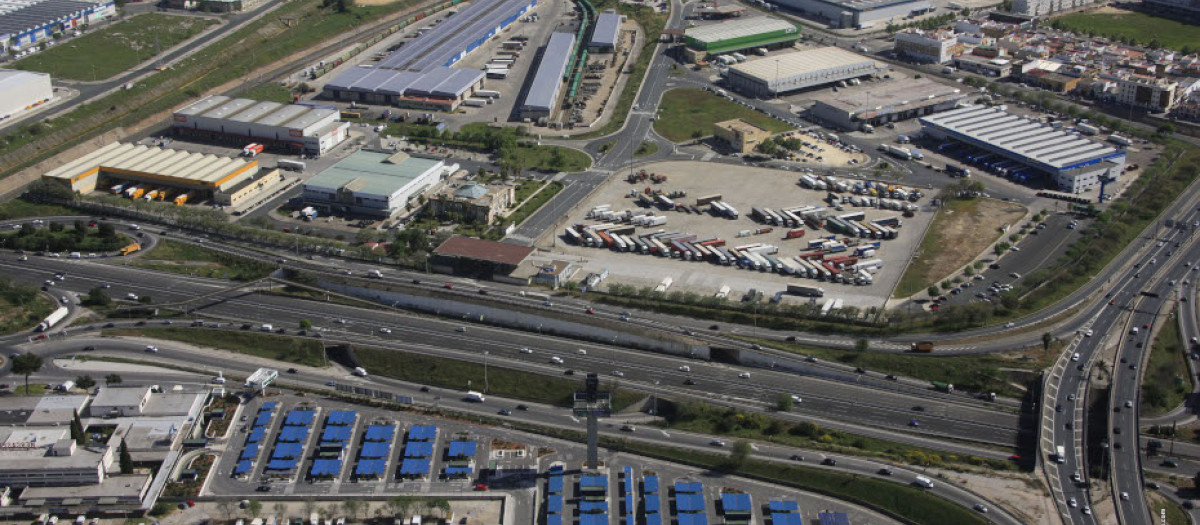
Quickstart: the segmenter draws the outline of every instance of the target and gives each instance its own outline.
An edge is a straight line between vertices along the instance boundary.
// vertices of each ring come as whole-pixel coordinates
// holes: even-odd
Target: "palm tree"
[[[23,375],[25,379],[25,393],[29,395],[29,376],[39,371],[43,365],[43,360],[40,356],[30,353],[24,353],[12,358],[12,371],[14,374]]]

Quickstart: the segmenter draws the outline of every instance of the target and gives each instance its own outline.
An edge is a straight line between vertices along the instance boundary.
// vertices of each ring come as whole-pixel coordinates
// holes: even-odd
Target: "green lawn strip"
[[[171,327],[169,328],[123,328],[102,330],[102,336],[129,336],[168,340],[221,349],[274,360],[314,367],[325,367],[324,346],[316,340],[246,331],[214,330],[195,328]]]
[[[192,16],[178,16],[155,13],[146,13],[118,22],[99,30],[42,51],[14,63],[13,68],[50,73],[54,78],[91,81],[102,80],[126,71],[146,60],[192,37],[210,26],[219,23],[215,19]]]
[[[656,133],[673,142],[681,142],[712,135],[714,123],[739,118],[750,123],[776,133],[792,129],[787,124],[746,107],[736,104],[705,90],[694,88],[681,88],[667,91],[663,96],[658,120],[653,124]]]
[[[1176,19],[1161,17],[1139,12],[1114,13],[1082,12],[1067,14],[1056,18],[1049,24],[1054,28],[1090,36],[1102,36],[1129,43],[1153,47],[1161,46],[1178,50],[1187,49],[1190,53],[1200,49],[1200,26],[1182,22]]]
[[[591,158],[586,154],[577,150],[560,146],[538,146],[523,143],[507,154],[502,156],[502,160],[507,160],[519,167],[541,171],[553,171],[576,172],[586,170],[591,164]]]
[[[150,250],[141,255],[132,265],[143,268],[180,274],[245,281],[260,279],[272,273],[276,267],[270,264],[213,250],[203,247],[171,240],[165,239],[160,241]]]
[[[899,354],[867,351],[863,352],[805,346],[762,339],[744,338],[758,344],[824,360],[860,367],[872,373],[891,374],[929,381],[938,381],[952,384],[960,389],[976,392],[994,392],[1001,396],[1022,397],[1026,392],[1011,383],[1036,382],[1039,378],[1039,371],[1049,365],[1048,355],[1037,353],[1040,358],[1024,360],[996,354],[987,354],[967,356],[935,356],[919,354]]]
[[[355,346],[355,352],[359,360],[372,374],[396,379],[463,391],[471,390],[484,391],[484,364],[479,363],[379,348]],[[554,377],[500,366],[497,359],[487,367],[488,393],[500,396],[570,407],[573,400],[573,393],[583,389],[583,378]],[[602,389],[613,392],[613,410],[618,411],[643,398],[645,394],[619,388],[613,383],[603,380]]]
[[[644,140],[634,152],[634,157],[640,157],[652,155],[659,151],[659,147],[657,143]]]
[[[519,224],[529,216],[538,210],[564,188],[563,183],[556,181],[551,181],[548,186],[512,213],[503,221],[504,225],[511,224]]]
[[[622,128],[645,76],[668,18],[666,13],[660,13],[649,6],[631,4],[617,0],[599,0],[592,3],[599,13],[614,8],[621,14],[638,23],[646,36],[636,61],[629,68],[629,76],[618,98],[612,115],[608,122],[593,131],[571,137],[572,139],[587,140],[612,134]]]
[[[1142,413],[1149,417],[1158,416],[1182,405],[1188,393],[1192,392],[1192,384],[1186,361],[1185,344],[1179,331],[1176,319],[1173,315],[1165,322],[1153,341],[1140,396]],[[1178,316],[1180,310],[1176,308],[1173,312]]]
[[[290,104],[293,98],[293,94],[290,89],[275,82],[267,82],[238,93],[239,97],[247,98],[256,100],[277,102],[283,104]]]
[[[485,123],[468,123],[458,131],[439,131],[436,127],[406,122],[390,122],[382,135],[406,137],[409,141],[436,145],[457,146],[497,156],[502,169],[509,169],[515,172],[522,169],[528,169],[547,172],[562,171],[584,171],[591,165],[591,158],[581,151],[561,146],[541,145],[529,141],[535,138],[529,135],[524,126],[514,127],[492,127]]]
[[[2,176],[8,176],[23,168],[46,159],[107,130],[135,124],[150,116],[174,109],[205,92],[228,82],[246,77],[262,67],[327,39],[411,6],[413,2],[407,0],[384,6],[354,7],[340,14],[334,6],[322,7],[321,0],[294,0],[279,7],[268,16],[248,22],[236,30],[199,51],[172,64],[171,68],[140,80],[130,89],[118,90],[49,121],[27,123],[14,127],[0,137],[0,157],[19,151],[18,155],[4,158]],[[29,143],[45,138],[35,146]]]
[[[14,282],[4,277],[0,282],[0,334],[10,334],[20,331],[29,329],[39,323],[54,310],[58,305],[40,293],[35,286]]]
[[[0,220],[8,220],[31,217],[58,216],[66,216],[83,215],[77,211],[65,206],[32,202],[19,197],[0,204]]]
[[[842,454],[881,458],[902,463],[927,467],[950,468],[972,466],[1001,470],[1015,470],[1017,466],[1009,461],[989,459],[975,456],[965,456],[868,437],[825,428],[811,422],[794,423],[759,413],[747,412],[690,401],[682,403],[660,403],[660,413],[667,419],[666,428],[697,433],[766,441],[792,446],[817,449]]]
[[[983,525],[989,522],[976,512],[912,486],[889,481],[813,467],[749,459],[738,467],[724,472],[822,494],[832,498],[871,507],[901,518],[903,522],[936,524]],[[717,470],[728,461],[727,456],[625,440],[602,437],[600,442],[608,447],[670,461]]]
[[[538,179],[527,179],[519,181],[514,190],[515,195],[514,200],[515,203],[519,203],[523,201],[547,183],[546,182]]]
[[[16,395],[44,395],[46,392],[46,385],[41,383],[30,383],[27,391],[23,378],[16,378],[17,384],[14,384],[13,393]]]

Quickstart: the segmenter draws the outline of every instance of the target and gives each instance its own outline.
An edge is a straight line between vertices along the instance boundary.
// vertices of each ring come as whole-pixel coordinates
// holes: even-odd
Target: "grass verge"
[[[229,279],[237,281],[251,281],[265,277],[274,271],[275,267],[269,264],[213,250],[203,247],[164,238],[150,250],[144,253],[133,265],[138,267],[180,274],[214,278]]]
[[[484,391],[484,364],[371,347],[355,347],[356,356],[372,374],[463,391],[470,390]],[[507,368],[493,364],[487,367],[487,393],[501,396],[565,406],[571,406],[574,392],[582,389],[583,378],[556,377]],[[616,382],[605,381],[601,388],[613,392],[612,410],[618,411],[645,397],[644,394],[619,388]]]
[[[13,67],[17,69],[50,73],[54,78],[87,81],[102,80],[129,70],[144,61],[196,35],[210,26],[218,24],[217,19],[148,13],[124,20],[57,46],[42,51],[16,62]]]
[[[117,336],[142,337],[180,342],[199,346],[215,348],[290,363],[314,367],[322,367],[326,364],[323,345],[318,341],[296,337],[279,336],[256,332],[175,327],[169,328],[123,328],[102,330],[102,336]]]
[[[402,122],[391,122],[383,133],[390,136],[404,136],[412,141],[435,145],[463,147],[496,156],[502,170],[516,172],[526,169],[548,172],[564,171],[569,172],[586,170],[591,165],[591,158],[583,152],[570,148],[558,146],[538,145],[528,140],[532,138],[523,126],[515,127],[493,127],[483,123],[466,124],[459,132],[439,131],[432,126]]]
[[[0,220],[8,220],[31,217],[60,216],[70,216],[81,215],[81,213],[68,207],[52,204],[37,203],[21,198],[15,198],[0,204]]]
[[[1160,494],[1149,489],[1146,494],[1148,505],[1152,514],[1159,517],[1159,523],[1165,525],[1191,525],[1192,522],[1187,513],[1182,506]]]
[[[19,385],[14,385],[13,392],[16,395],[44,395],[46,392],[46,388],[45,384],[35,383],[30,383],[27,391],[23,379],[19,379]]]
[[[641,157],[653,155],[659,151],[659,147],[657,143],[648,141],[643,141],[634,152],[634,157]]]
[[[975,456],[963,456],[931,449],[904,445],[893,442],[822,428],[814,422],[793,423],[760,413],[749,413],[730,408],[717,407],[700,402],[660,403],[660,413],[665,417],[668,429],[745,439],[767,441],[788,446],[811,448],[843,454],[881,458],[912,465],[942,468],[984,467],[996,470],[1015,470],[1018,466],[1010,461],[988,459]]]
[[[1178,50],[1186,49],[1190,51],[1200,49],[1200,26],[1189,24],[1170,18],[1160,17],[1133,11],[1124,13],[1081,12],[1068,14],[1055,18],[1050,25],[1055,28],[1080,34],[1102,36],[1123,42],[1156,48],[1161,46]]]
[[[519,224],[538,210],[562,190],[565,186],[560,182],[556,181],[552,181],[540,192],[535,196],[513,212],[503,221],[505,225],[510,224]]]
[[[680,142],[712,135],[714,123],[739,118],[775,133],[792,129],[787,124],[746,107],[736,104],[705,90],[694,88],[681,88],[667,91],[663,96],[658,120],[653,124],[656,133],[673,142]]]
[[[288,105],[292,102],[293,94],[291,90],[284,86],[276,82],[268,82],[251,88],[241,92],[237,95],[240,97],[264,101],[270,101]]]
[[[1192,385],[1187,366],[1184,343],[1175,316],[1179,315],[1180,309],[1176,308],[1173,315],[1161,328],[1152,343],[1151,352],[1145,373],[1146,377],[1142,383],[1140,400],[1142,413],[1149,417],[1160,415],[1182,405],[1188,393],[1192,392]]]
[[[0,334],[9,334],[28,329],[36,325],[52,312],[58,305],[48,299],[34,286],[13,281],[8,278],[0,278]]]

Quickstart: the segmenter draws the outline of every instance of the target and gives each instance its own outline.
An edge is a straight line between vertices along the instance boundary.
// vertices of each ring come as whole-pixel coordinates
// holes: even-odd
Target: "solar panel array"
[[[969,106],[962,108],[920,118],[921,123],[961,139],[970,144],[980,146],[1052,172],[1074,169],[1124,155],[1113,147],[1030,119],[1009,113],[1003,109],[984,106]]]
[[[786,500],[776,500],[768,502],[768,509],[771,519],[772,525],[803,525],[803,521],[796,501]]]
[[[643,512],[645,525],[662,525],[661,503],[659,491],[659,479],[657,475],[643,475],[642,488]]]
[[[706,503],[704,497],[702,484],[698,482],[675,482],[675,490],[676,516],[678,525],[707,525]]]
[[[635,505],[633,487],[632,468],[626,465],[623,470],[622,484],[623,506],[624,521],[626,525],[636,525]]]
[[[268,426],[273,416],[274,410],[277,406],[277,402],[267,402],[262,405],[256,415],[247,439],[245,447],[233,471],[234,476],[248,475],[252,470]]]
[[[391,443],[395,435],[395,425],[369,425],[365,431],[354,476],[361,478],[378,478],[384,475],[390,453]]]
[[[818,514],[818,522],[822,525],[850,525],[849,517],[846,513],[834,512],[823,512]]]
[[[515,21],[535,5],[537,0],[476,0],[431,30],[419,35],[370,68],[353,68],[341,74],[326,84],[326,89],[409,97],[423,96],[441,98],[457,98],[484,79],[485,73],[479,70],[459,70],[451,67],[469,53]]]
[[[446,456],[447,460],[447,464],[442,473],[449,478],[462,478],[470,476],[473,472],[472,461],[476,453],[477,445],[475,441],[457,440],[449,443]]]
[[[731,493],[723,492],[721,495],[721,505],[726,524],[731,524],[748,523],[752,517],[752,502],[750,494],[744,493]]]
[[[561,465],[557,465],[550,468],[548,473],[547,492],[547,505],[546,509],[547,517],[547,525],[562,525],[563,516],[564,496],[563,492],[564,486],[563,469]]]
[[[401,478],[413,479],[428,476],[431,470],[432,452],[437,431],[437,427],[430,425],[414,425],[409,429],[404,447],[404,454],[401,462],[399,474]]]
[[[530,84],[524,100],[521,106],[521,111],[553,111],[575,43],[575,35],[568,33],[554,33],[546,46],[534,77]]]
[[[314,460],[309,472],[310,478],[336,478],[342,469],[343,455],[353,433],[353,425],[357,420],[357,412],[352,410],[334,410],[329,413],[325,420],[325,426],[319,440],[319,457]]]
[[[608,477],[599,473],[580,476],[579,489],[581,498],[578,504],[579,519],[580,525],[608,525],[608,508],[607,499]]]
[[[276,439],[275,447],[271,454],[271,458],[266,467],[266,471],[290,471],[296,469],[303,454],[304,445],[307,440],[310,429],[315,417],[315,411],[310,409],[294,409],[287,412],[281,429]]]

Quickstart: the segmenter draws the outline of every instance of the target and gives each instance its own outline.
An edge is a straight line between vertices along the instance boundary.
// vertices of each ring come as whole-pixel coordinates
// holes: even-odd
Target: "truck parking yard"
[[[788,302],[816,300],[825,305],[863,308],[883,305],[932,216],[925,208],[927,199],[907,200],[920,193],[885,184],[867,189],[866,181],[830,179],[813,175],[768,169],[693,162],[672,162],[644,166],[647,176],[643,181],[639,170],[632,175],[635,182],[615,176],[572,213],[564,224],[537,245],[582,259],[584,273],[609,271],[607,282],[685,291],[706,295],[722,293],[734,298],[752,289],[772,295],[789,290],[779,299]],[[731,194],[729,177],[756,179]],[[830,195],[838,199],[835,205],[827,201]],[[864,194],[854,194],[856,183]],[[892,198],[879,198],[885,192]]]

